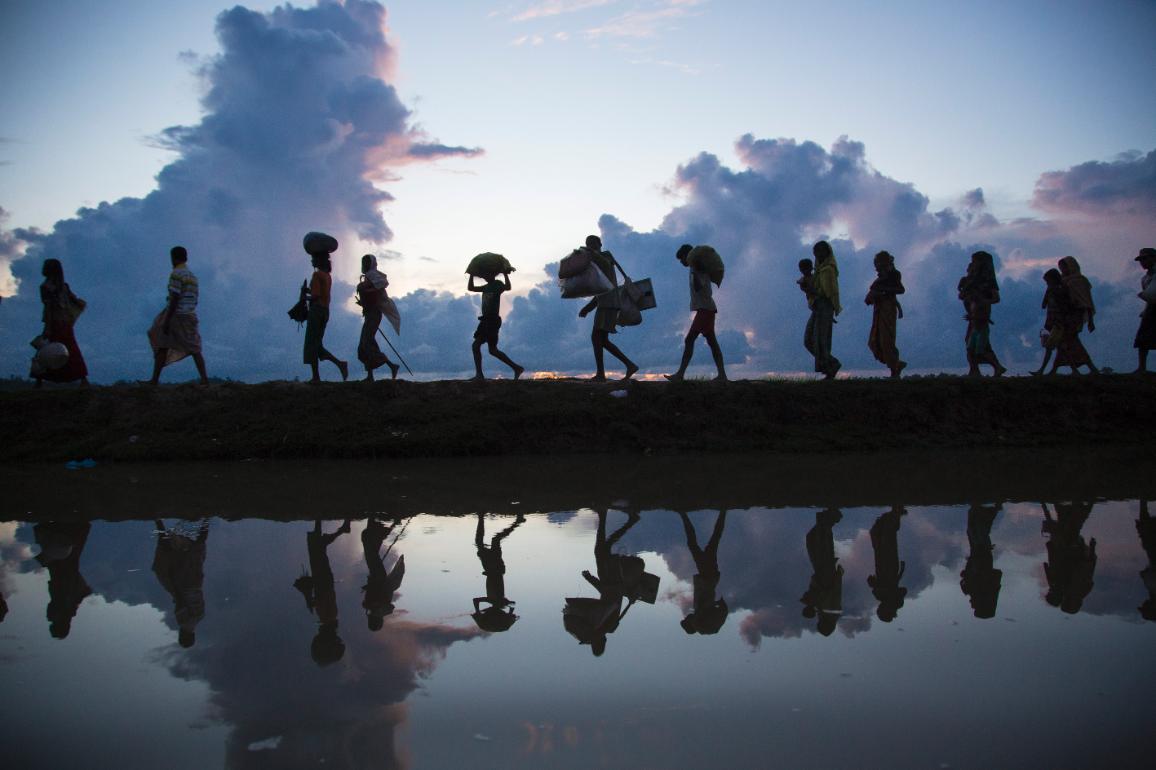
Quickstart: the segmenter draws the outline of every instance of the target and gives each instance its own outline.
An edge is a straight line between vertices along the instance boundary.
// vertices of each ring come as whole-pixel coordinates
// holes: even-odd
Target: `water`
[[[428,463],[254,464],[6,469],[0,528],[0,588],[9,609],[0,629],[1,736],[7,767],[977,767],[1150,767],[1156,631],[1156,524],[1144,515],[1152,477],[1143,461],[1122,454],[1078,457],[986,453],[926,456],[509,460]]]

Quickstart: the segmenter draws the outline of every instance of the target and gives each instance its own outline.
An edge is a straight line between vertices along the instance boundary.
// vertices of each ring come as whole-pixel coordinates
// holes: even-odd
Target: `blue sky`
[[[679,169],[705,153],[741,173],[740,136],[812,142],[829,152],[843,135],[863,146],[863,180],[879,175],[926,198],[926,212],[961,210],[960,197],[982,187],[983,209],[1003,225],[999,232],[952,232],[949,242],[994,245],[1010,277],[1067,253],[1078,253],[1092,278],[1130,286],[1137,278],[1126,257],[1156,238],[1147,154],[1156,148],[1156,109],[1150,97],[1156,5],[1150,2],[850,3],[797,4],[682,0],[386,3],[388,34],[372,64],[350,61],[333,78],[373,77],[394,88],[406,122],[381,142],[442,143],[456,149],[429,163],[393,152],[365,152],[360,174],[394,197],[379,212],[393,238],[375,241],[362,224],[350,226],[340,194],[312,209],[305,195],[291,204],[261,195],[256,181],[210,186],[274,216],[290,212],[293,235],[315,227],[347,228],[338,276],[354,282],[356,257],[365,250],[385,254],[395,297],[425,289],[414,309],[434,301],[461,307],[456,315],[427,307],[429,316],[469,321],[462,301],[465,261],[480,250],[501,251],[520,268],[514,279],[519,293],[548,278],[543,269],[570,249],[607,214],[636,234],[677,235],[666,220],[707,192],[680,183]],[[228,7],[214,2],[62,2],[51,6],[17,0],[0,10],[0,66],[12,74],[0,87],[10,108],[0,124],[0,202],[7,232],[35,226],[46,233],[81,207],[145,196],[157,188],[156,174],[191,151],[156,139],[169,126],[197,126],[213,109],[201,101],[214,81],[204,68],[224,60],[217,15]],[[1042,211],[1032,194],[1042,173],[1068,171],[1093,161],[1131,180],[1116,198],[1136,203],[1093,210],[1074,204]],[[888,232],[854,238],[873,214],[867,205],[854,212],[832,209],[748,259],[798,261],[796,243],[814,235],[848,236],[851,249],[888,248]],[[243,240],[246,254],[214,254],[233,266],[204,265],[236,282],[256,280],[258,271],[239,267],[252,251],[278,252],[268,270],[304,272],[280,241],[251,233],[210,243],[220,252]],[[295,364],[252,366],[236,346],[216,352],[225,374],[249,378],[297,375]],[[685,316],[675,312],[658,323],[646,345],[671,345],[652,365],[660,370],[676,352]],[[536,370],[580,367],[579,349],[554,361],[552,350],[522,339],[509,328]],[[421,339],[430,366],[451,371],[461,362],[437,341]],[[113,255],[74,253],[57,244],[67,269],[86,260],[106,268]],[[792,369],[799,361],[754,355],[749,372]],[[251,131],[292,130],[300,117],[288,109],[278,120],[251,125]],[[639,269],[649,272],[668,263],[647,255],[660,239],[637,245]],[[923,237],[899,262],[925,261],[935,244]],[[7,233],[7,251],[47,257],[46,245],[14,243]],[[139,366],[112,354],[106,381]],[[24,363],[4,344],[4,374],[22,371]],[[12,294],[4,253],[0,250],[0,287]],[[588,333],[574,320],[556,333],[579,337]],[[252,1],[244,7],[264,15],[276,4]],[[264,87],[287,84],[293,74],[286,70]],[[684,298],[674,295],[662,306],[681,311]],[[728,328],[726,286],[719,326]],[[78,294],[96,293],[70,274]],[[753,198],[742,205],[775,207],[773,201]],[[736,293],[729,305],[741,310],[748,299]],[[126,335],[123,352],[141,355]],[[684,235],[697,224],[680,215]],[[173,222],[171,239],[188,239]],[[722,232],[697,229],[718,241]],[[743,344],[733,354],[752,357]]]

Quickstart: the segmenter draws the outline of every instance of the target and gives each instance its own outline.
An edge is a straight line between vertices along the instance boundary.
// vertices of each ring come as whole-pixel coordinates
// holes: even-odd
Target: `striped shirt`
[[[170,297],[175,294],[178,298],[175,313],[180,314],[191,314],[195,312],[198,300],[199,291],[197,278],[193,275],[186,265],[182,263],[173,269],[168,284],[168,290]]]

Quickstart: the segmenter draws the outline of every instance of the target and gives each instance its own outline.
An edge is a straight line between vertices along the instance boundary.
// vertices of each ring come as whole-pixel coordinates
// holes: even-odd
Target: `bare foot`
[[[514,375],[514,379],[516,380],[520,379],[525,370],[524,367],[519,366],[515,365],[513,368]]]
[[[471,380],[469,381],[480,382],[485,380],[484,374],[480,373],[469,379]]]
[[[590,382],[605,382],[606,378],[604,374],[597,374],[589,379]]]
[[[348,381],[348,363],[345,361],[340,361],[340,359],[337,363],[343,381]]]
[[[637,365],[633,363],[627,364],[626,372],[623,378],[624,381],[629,379],[640,369]]]
[[[725,373],[720,373],[714,378],[713,382],[728,382],[729,380]]]
[[[1007,369],[1000,365],[995,366],[994,377],[1000,377],[1006,373]]]
[[[672,374],[663,375],[665,379],[671,382],[679,382],[683,381],[684,377],[682,374],[676,373]]]
[[[399,365],[387,362],[390,368],[391,372],[391,379],[396,380],[398,375],[399,369]]]

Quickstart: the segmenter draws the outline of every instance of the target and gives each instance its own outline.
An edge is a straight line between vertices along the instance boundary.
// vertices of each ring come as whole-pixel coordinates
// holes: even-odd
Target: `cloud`
[[[1113,162],[1088,161],[1065,170],[1044,173],[1037,182],[1032,203],[1043,211],[1055,213],[1078,213],[1092,215],[1117,215],[1146,217],[1150,219],[1156,216],[1156,150],[1144,154],[1137,152],[1125,153]]]
[[[9,213],[0,206],[0,297],[10,297],[17,291],[18,283],[11,271],[12,263],[23,256],[25,244],[16,234],[4,228],[9,218]]]
[[[60,258],[72,288],[90,304],[76,331],[94,379],[105,382],[146,372],[150,355],[144,331],[164,303],[169,247],[179,243],[190,249],[190,268],[200,277],[202,331],[210,374],[250,379],[281,378],[299,369],[301,334],[282,314],[296,299],[296,288],[311,269],[299,241],[305,232],[316,229],[334,233],[344,246],[336,256],[335,275],[355,275],[358,255],[392,237],[380,209],[392,196],[378,186],[400,164],[454,156],[473,157],[481,150],[438,143],[410,125],[411,114],[383,74],[391,68],[394,50],[385,36],[385,9],[375,1],[351,0],[343,4],[324,2],[310,8],[279,7],[265,14],[237,6],[218,15],[215,25],[222,52],[201,62],[196,72],[203,83],[203,119],[195,125],[164,128],[155,140],[178,154],[157,176],[155,190],[143,198],[127,198],[82,209],[47,232],[17,229],[3,237],[27,242],[27,256],[11,263],[21,294],[4,302],[5,321],[0,343],[7,373],[24,373],[26,340],[38,323],[40,309],[35,290],[42,259]],[[341,340],[356,339],[357,317],[335,312],[330,333]],[[338,282],[334,297],[349,297],[353,288]]]
[[[649,7],[635,8],[612,18],[598,26],[586,29],[585,33],[588,38],[652,38],[676,26],[677,21],[695,14],[694,8],[702,4],[704,0],[662,0]]]
[[[618,0],[544,0],[528,7],[512,17],[513,21],[520,22],[569,14],[613,4]]]

